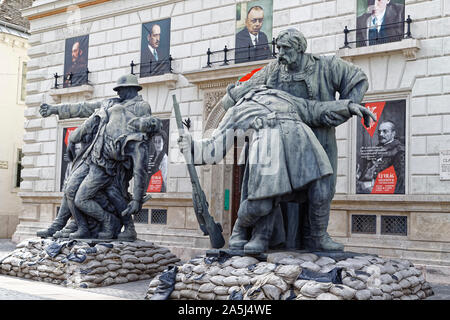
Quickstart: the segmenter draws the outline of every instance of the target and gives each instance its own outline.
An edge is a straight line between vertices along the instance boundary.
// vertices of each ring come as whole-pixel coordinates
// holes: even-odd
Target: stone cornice
[[[201,89],[211,89],[222,88],[226,87],[230,83],[237,81],[241,77],[255,69],[266,66],[272,59],[268,60],[258,61],[242,64],[234,64],[226,66],[206,67],[199,71],[195,71],[183,73],[189,82],[196,85]]]
[[[31,7],[22,10],[22,15],[30,20],[34,20],[68,12],[67,11],[70,7],[75,6],[82,8],[105,3],[113,1],[111,0],[74,0],[69,2],[67,1],[55,1],[48,3],[34,5]],[[143,2],[142,4],[134,7],[126,6],[116,6],[115,9],[116,9],[115,14],[125,13],[128,11],[135,11],[138,9],[143,9],[155,6],[158,6],[178,2],[183,0],[148,0]],[[83,19],[83,22],[87,22],[88,20]]]
[[[68,87],[69,88],[51,89],[49,90],[49,94],[57,104],[61,101],[61,97],[64,96],[76,94],[83,94],[86,99],[88,99],[92,98],[93,90],[94,92],[94,87],[91,85],[80,85],[82,86]]]
[[[26,39],[9,34],[5,33],[0,33],[0,43],[3,43],[12,47],[15,47],[27,49],[29,48],[28,39]]]
[[[352,62],[353,59],[371,56],[401,53],[403,54],[406,60],[416,60],[416,53],[420,48],[420,40],[411,38],[399,41],[375,45],[356,48],[342,48],[337,51],[336,55],[341,58]]]
[[[389,212],[410,211],[415,212],[450,211],[450,195],[353,195],[347,195],[339,194],[334,197],[332,204],[332,210],[343,210],[366,211],[384,211]]]
[[[146,86],[160,84],[165,84],[169,89],[173,89],[176,87],[176,83],[178,80],[178,74],[170,73],[166,73],[166,74],[154,76],[139,78],[139,82],[143,87]]]

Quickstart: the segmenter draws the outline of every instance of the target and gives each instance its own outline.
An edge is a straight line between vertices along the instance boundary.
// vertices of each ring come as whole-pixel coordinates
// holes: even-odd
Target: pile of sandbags
[[[23,278],[74,287],[91,288],[140,280],[149,279],[171,266],[180,264],[180,260],[166,248],[159,247],[150,242],[145,241],[125,242],[115,241],[95,244],[77,240],[66,241],[62,240],[55,241],[48,239],[33,238],[19,243],[14,251],[0,261],[0,274],[15,276]]]
[[[175,285],[169,299],[206,300],[228,300],[232,299],[255,300],[372,300],[382,299],[387,300],[398,299],[407,300],[424,299],[433,294],[431,287],[426,281],[420,270],[416,268],[408,260],[389,260],[370,255],[358,255],[338,261],[326,256],[320,256],[310,253],[281,252],[268,255],[267,262],[261,262],[252,257],[246,256],[242,257],[236,256],[230,258],[225,261],[215,261],[208,257],[201,257],[193,259],[178,268]],[[156,276],[150,283],[146,298],[150,299],[160,283]]]

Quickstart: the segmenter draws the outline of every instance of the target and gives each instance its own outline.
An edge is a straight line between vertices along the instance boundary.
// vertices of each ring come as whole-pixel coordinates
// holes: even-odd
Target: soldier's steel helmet
[[[124,87],[137,87],[139,92],[141,89],[142,91],[142,86],[139,85],[137,76],[136,76],[132,74],[129,74],[122,76],[117,80],[116,87],[113,88],[114,91],[117,91],[119,88]]]

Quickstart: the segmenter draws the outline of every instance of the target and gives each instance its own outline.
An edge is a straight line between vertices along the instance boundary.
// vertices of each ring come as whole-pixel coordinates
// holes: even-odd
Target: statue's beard
[[[278,60],[278,62],[283,65],[284,65],[289,68],[292,68],[296,66],[297,64],[297,59],[293,57],[289,56],[280,57],[279,55]]]

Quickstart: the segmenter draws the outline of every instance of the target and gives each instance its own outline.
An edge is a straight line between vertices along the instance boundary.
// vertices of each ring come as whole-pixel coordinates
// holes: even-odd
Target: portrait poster
[[[168,19],[161,20],[145,23],[142,26],[141,48],[140,71],[140,77],[145,77],[162,74],[170,72],[170,63],[169,59],[170,53],[170,29],[171,21],[169,17]]]
[[[65,44],[64,76],[63,87],[66,88],[66,87],[79,86],[87,83],[88,79],[88,73],[87,75],[88,64],[89,36],[90,35],[87,35],[66,39]]]
[[[396,41],[400,41],[403,37],[405,33],[404,20],[405,22],[405,0],[357,0],[356,37],[356,47],[386,43]]]
[[[72,168],[72,163],[69,159],[67,155],[67,149],[69,140],[68,140],[71,133],[77,129],[77,127],[65,127],[67,128],[63,128],[62,144],[61,153],[61,161],[60,184],[60,191],[63,191],[64,182],[66,178],[70,175]],[[78,153],[81,147],[81,144],[76,144],[75,147],[75,152]]]
[[[235,63],[240,63],[252,61],[270,59],[272,56],[272,46],[273,8],[273,4],[272,0],[254,0],[256,1],[241,2],[236,4],[236,25],[235,48],[235,56],[234,54]]]
[[[356,156],[356,194],[405,194],[405,154],[406,100],[397,100],[395,101],[383,101],[366,103],[365,107],[372,111],[377,117],[377,121],[372,120],[369,127],[365,126],[362,119],[357,123]]]
[[[167,169],[168,165],[169,135],[169,129],[170,121],[171,120],[167,119],[162,120],[162,128],[161,132],[156,134],[152,136],[152,140],[150,144],[149,153],[148,171],[150,179],[149,184],[147,189],[147,193],[165,193],[167,189]]]

